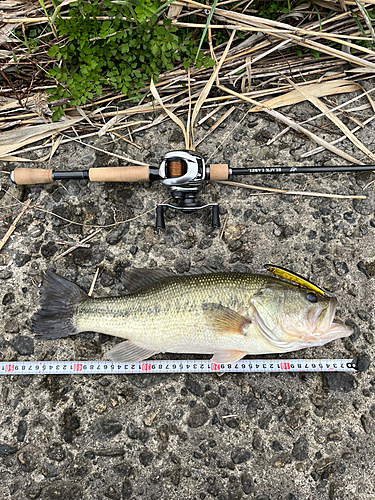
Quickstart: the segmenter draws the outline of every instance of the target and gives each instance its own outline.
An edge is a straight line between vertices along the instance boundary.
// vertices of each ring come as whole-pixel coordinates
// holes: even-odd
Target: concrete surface
[[[375,184],[363,189],[374,177],[372,173],[278,176],[238,178],[242,182],[288,189],[353,195],[366,193],[366,201],[285,195],[259,195],[255,191],[210,183],[201,191],[201,200],[220,202],[222,224],[228,215],[224,234],[210,226],[210,213],[203,211],[195,215],[167,212],[165,231],[154,231],[154,205],[168,198],[168,190],[158,185],[89,184],[77,181],[24,188],[12,186],[5,174],[1,178],[1,238],[20,209],[17,200],[32,199],[32,207],[20,220],[12,236],[0,254],[0,295],[1,301],[0,360],[46,360],[99,359],[118,340],[103,335],[86,333],[56,341],[35,340],[30,329],[30,318],[38,306],[39,287],[45,269],[52,269],[88,290],[97,267],[101,269],[94,293],[97,297],[124,294],[123,271],[131,267],[172,269],[179,273],[206,265],[234,270],[260,271],[266,262],[289,268],[333,292],[339,300],[338,316],[354,328],[353,336],[318,348],[292,353],[292,357],[330,357],[359,358],[361,372],[354,374],[267,374],[100,376],[9,376],[0,378],[0,499],[87,500],[122,499],[251,500],[369,500],[375,498],[375,419],[374,332],[375,250]],[[340,159],[324,152],[302,162],[299,155],[315,146],[291,131],[269,147],[265,143],[284,127],[260,115],[248,115],[238,124],[247,109],[241,106],[198,149],[212,163],[231,161],[231,166],[334,164],[344,164]],[[98,147],[157,165],[165,152],[183,148],[182,135],[172,122],[133,135],[141,150],[107,136],[90,142]],[[52,168],[69,170],[120,164],[116,159],[74,142],[59,148],[51,163]],[[90,248],[80,248],[62,259],[54,260],[62,251],[61,241],[79,241],[92,230],[91,225],[105,225],[135,217],[131,222],[103,230],[90,241]],[[300,121],[316,112],[307,103],[283,110]],[[371,149],[374,143],[375,126],[370,124],[357,135]],[[360,159],[360,154],[346,141],[340,147]],[[363,121],[372,111],[361,111],[354,115]],[[328,121],[319,119],[316,125],[332,129]],[[41,157],[46,151],[30,153],[32,160]],[[332,140],[338,135],[325,132],[325,139]],[[2,171],[18,165],[2,164]],[[207,131],[200,127],[196,135],[200,137]],[[177,358],[166,354],[158,359]],[[336,96],[339,103],[348,96]]]

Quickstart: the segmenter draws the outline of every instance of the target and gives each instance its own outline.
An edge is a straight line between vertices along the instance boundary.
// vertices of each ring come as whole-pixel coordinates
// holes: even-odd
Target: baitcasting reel
[[[211,179],[211,170],[213,170],[216,181],[221,174],[220,168],[225,165],[215,165],[206,168],[204,159],[199,155],[194,152],[175,151],[166,154],[159,168],[159,175],[161,179],[161,184],[169,187],[173,198],[173,202],[158,205],[156,211],[156,228],[165,228],[164,215],[164,207],[180,210],[189,213],[209,207],[212,207],[212,226],[216,227],[220,227],[219,214],[219,207],[217,203],[213,203],[205,204],[197,200],[196,196],[203,182],[203,181]],[[228,174],[224,174],[222,178],[228,178]]]

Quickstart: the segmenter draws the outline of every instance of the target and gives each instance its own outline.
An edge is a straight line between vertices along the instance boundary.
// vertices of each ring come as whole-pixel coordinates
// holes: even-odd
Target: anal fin
[[[246,354],[245,352],[237,350],[222,350],[214,353],[213,357],[211,359],[212,362],[220,364],[223,363],[234,363],[239,360],[243,358]]]
[[[125,341],[118,344],[114,347],[105,353],[105,357],[113,362],[117,363],[130,362],[139,362],[144,360],[158,353],[160,351],[151,350],[140,347],[136,345],[130,341]]]

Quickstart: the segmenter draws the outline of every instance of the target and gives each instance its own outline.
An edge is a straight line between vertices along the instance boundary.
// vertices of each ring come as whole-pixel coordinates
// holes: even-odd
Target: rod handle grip
[[[52,177],[53,169],[25,168],[15,168],[11,173],[11,179],[15,184],[20,185],[28,185],[39,184],[52,183],[53,181]]]
[[[229,176],[229,165],[225,164],[210,164],[209,167],[210,171],[209,175],[209,179],[212,181],[223,180],[227,180]]]
[[[149,166],[128,166],[126,167],[107,167],[93,168],[89,169],[89,177],[90,181],[99,182],[146,182],[150,180],[149,173]]]

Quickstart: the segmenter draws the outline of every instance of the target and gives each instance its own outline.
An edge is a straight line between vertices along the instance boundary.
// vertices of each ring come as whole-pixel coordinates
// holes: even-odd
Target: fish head
[[[273,282],[264,286],[251,300],[253,311],[254,321],[258,329],[269,342],[282,351],[287,351],[321,345],[339,338],[348,336],[354,333],[352,329],[335,318],[337,302],[335,298],[320,294],[311,290],[281,282]]]

